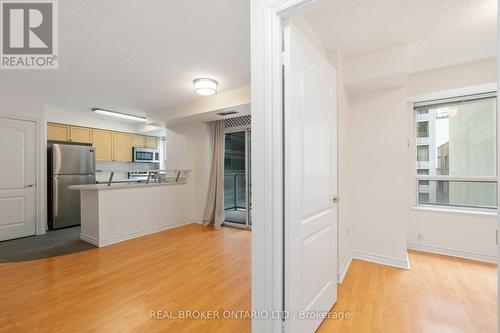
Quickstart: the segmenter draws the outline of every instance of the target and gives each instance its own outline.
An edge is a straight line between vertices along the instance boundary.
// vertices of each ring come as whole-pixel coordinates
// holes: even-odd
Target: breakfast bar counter
[[[198,222],[192,215],[191,199],[192,195],[192,190],[186,178],[182,178],[175,181],[151,182],[135,182],[125,183],[76,185],[68,187],[72,190],[80,191],[81,209],[81,239],[94,245],[100,247],[191,223]]]

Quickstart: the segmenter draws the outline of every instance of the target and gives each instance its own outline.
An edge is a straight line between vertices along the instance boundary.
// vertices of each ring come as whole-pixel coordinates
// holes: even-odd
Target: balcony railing
[[[246,192],[245,183],[245,173],[236,172],[232,173],[224,173],[224,209],[229,210],[246,209],[246,205],[245,190]],[[243,200],[237,200],[242,199]]]

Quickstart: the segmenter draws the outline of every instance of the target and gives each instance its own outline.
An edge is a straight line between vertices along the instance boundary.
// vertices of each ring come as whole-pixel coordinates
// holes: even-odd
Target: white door
[[[35,177],[36,173],[36,126],[34,122],[0,118],[0,241],[33,235],[36,233],[35,195],[36,191]]]
[[[285,310],[290,312],[290,319],[285,322],[286,332],[306,333],[315,331],[322,321],[320,315],[329,311],[336,302],[337,294],[337,206],[333,199],[337,194],[337,104],[336,87],[337,75],[335,71],[321,54],[301,33],[294,25],[288,24],[284,27],[285,63],[285,109],[284,113],[285,125],[284,131],[285,145],[285,224],[285,272],[284,276],[285,294]]]

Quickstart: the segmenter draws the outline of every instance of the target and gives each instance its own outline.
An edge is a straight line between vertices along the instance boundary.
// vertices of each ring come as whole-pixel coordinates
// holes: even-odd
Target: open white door
[[[284,28],[285,62],[285,110],[284,114],[285,126],[285,190],[285,275],[285,310],[290,312],[290,319],[285,321],[285,332],[313,333],[322,321],[319,314],[328,312],[336,302],[337,294],[337,205],[334,201],[337,193],[337,74],[320,52],[311,44],[293,24],[287,24]]]

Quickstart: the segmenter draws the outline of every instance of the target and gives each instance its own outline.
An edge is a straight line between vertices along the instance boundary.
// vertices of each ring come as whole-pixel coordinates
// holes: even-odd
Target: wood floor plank
[[[250,242],[251,236],[249,231],[227,228],[216,230],[193,224],[110,246],[64,256],[27,262],[0,264],[0,331],[15,332],[158,332],[250,332],[251,320],[206,320],[150,319],[150,311],[159,310],[181,311],[192,310],[250,310]]]
[[[317,332],[339,332],[372,333],[376,332],[435,333],[492,333],[497,332],[497,269],[496,265],[414,251],[409,251],[411,270],[403,270],[357,260],[353,261],[344,281],[339,287],[338,303],[333,307],[332,312],[351,312],[351,319],[345,320],[326,319]]]
[[[193,224],[106,247],[64,256],[25,262],[0,264],[0,332],[236,332],[243,333],[251,331],[251,321],[247,319],[150,319],[150,311],[155,311],[216,310],[221,313],[226,310],[251,311],[250,245],[251,235],[249,231],[230,228],[215,230]],[[338,302],[332,311],[350,313],[352,318],[343,320],[326,319],[317,332],[368,333],[496,332],[496,286],[497,270],[495,265],[412,251],[409,254],[412,269],[408,271],[356,260],[352,264],[343,283],[339,287]]]

